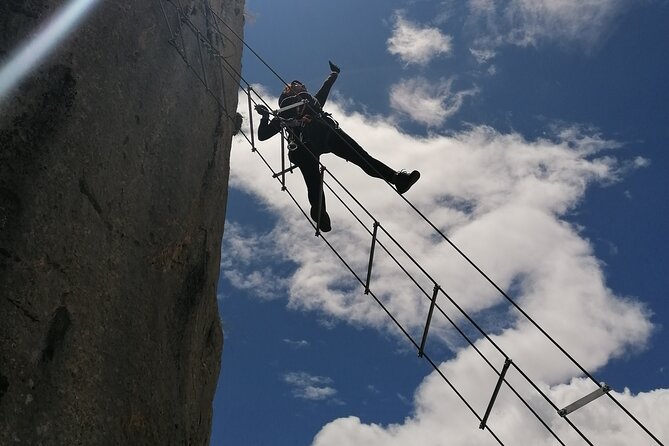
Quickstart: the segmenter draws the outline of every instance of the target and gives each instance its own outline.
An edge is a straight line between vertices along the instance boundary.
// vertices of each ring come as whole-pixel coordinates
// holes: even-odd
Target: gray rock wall
[[[222,335],[217,310],[216,290],[227,193],[230,143],[234,125],[227,115],[235,112],[242,45],[206,11],[206,0],[180,0],[189,22],[180,21],[174,4],[157,0],[99,1],[77,30],[8,98],[0,103],[0,445],[200,445],[209,443],[213,398],[219,370]],[[48,0],[0,3],[0,60],[6,60],[15,48],[67,2]],[[210,0],[210,7],[241,36],[243,25],[243,0]],[[208,91],[184,62],[182,54],[207,83]],[[203,31],[199,45],[190,24]],[[169,43],[173,34],[182,55]],[[203,41],[214,43],[214,50],[203,47]]]

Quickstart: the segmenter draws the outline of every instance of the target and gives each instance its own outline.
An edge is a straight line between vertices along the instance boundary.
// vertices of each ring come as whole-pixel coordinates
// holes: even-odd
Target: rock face
[[[243,24],[243,0],[119,0],[97,1],[75,31],[30,74],[14,94],[0,101],[0,445],[200,445],[209,443],[213,398],[219,370],[222,341],[216,298],[229,169],[229,153],[236,107],[242,45],[219,20],[223,20],[241,37]],[[71,1],[33,0],[26,2],[4,1],[0,6],[0,60],[6,60],[19,45]]]

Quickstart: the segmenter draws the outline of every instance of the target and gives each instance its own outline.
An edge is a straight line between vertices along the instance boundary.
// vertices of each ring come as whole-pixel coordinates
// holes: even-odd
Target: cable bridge
[[[499,445],[505,444],[492,428],[490,416],[500,390],[505,386],[527,410],[527,415],[543,427],[558,444],[567,445],[551,425],[555,424],[555,415],[570,427],[585,444],[594,445],[583,430],[569,418],[573,412],[603,396],[608,397],[630,421],[640,428],[652,443],[663,446],[662,442],[610,392],[611,388],[607,384],[599,382],[504,290],[498,285],[418,208],[388,184],[389,189],[396,193],[429,228],[459,256],[515,310],[587,378],[593,383],[592,391],[564,407],[559,407],[529,375],[482,327],[447,291],[437,278],[432,276],[373,214],[320,162],[321,188],[326,188],[360,225],[369,237],[368,261],[366,271],[357,271],[334,244],[321,232],[286,185],[286,175],[296,168],[287,160],[286,151],[290,127],[281,130],[281,166],[276,170],[262,153],[257,150],[254,134],[253,106],[261,104],[272,110],[270,106],[227,59],[225,53],[227,49],[242,46],[249,51],[285,86],[286,81],[252,48],[211,7],[208,0],[197,0],[199,10],[197,24],[193,14],[194,4],[183,5],[182,0],[158,0],[165,20],[164,32],[168,41],[183,59],[185,66],[199,81],[227,119],[234,123],[239,133],[248,143],[251,150],[265,166],[313,228],[316,234],[360,285],[361,292],[373,299],[413,347],[418,355],[429,364],[473,416],[473,425],[488,432]],[[484,411],[478,411],[429,354],[430,326],[436,317],[441,317],[481,359],[483,367],[490,368],[498,380],[489,383],[490,399]],[[373,272],[379,249],[383,251],[430,304],[420,339],[412,335],[374,291]],[[226,82],[235,82],[247,97],[249,124],[248,135],[241,127],[241,118],[235,111],[229,110],[222,86]],[[514,373],[518,381],[524,381],[553,410],[553,418],[548,418],[542,408],[534,407],[512,381],[510,373]],[[488,343],[504,362],[496,364],[479,346],[468,331],[472,331],[482,340]],[[208,78],[206,73],[212,66],[218,70],[220,77],[215,79]],[[334,184],[343,192],[337,194]],[[465,320],[469,327],[462,327]],[[353,210],[352,202],[358,210]],[[398,252],[403,254],[400,260]]]

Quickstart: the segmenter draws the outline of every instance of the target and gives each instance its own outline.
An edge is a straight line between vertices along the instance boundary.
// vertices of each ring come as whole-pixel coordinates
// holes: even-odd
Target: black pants
[[[332,153],[339,157],[355,164],[370,176],[383,179],[392,183],[394,179],[396,172],[385,164],[369,155],[357,142],[342,130],[328,117],[324,121],[314,121],[306,126],[302,131],[302,143],[298,144],[298,148],[289,153],[289,158],[300,170],[304,178],[308,192],[308,198],[312,207],[318,207],[320,184],[319,155],[326,153]],[[322,198],[322,209],[325,209],[325,198],[323,193]]]

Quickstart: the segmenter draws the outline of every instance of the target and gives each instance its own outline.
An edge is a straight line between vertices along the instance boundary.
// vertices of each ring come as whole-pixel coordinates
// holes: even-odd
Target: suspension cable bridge
[[[569,417],[573,412],[603,396],[608,397],[630,421],[640,428],[652,443],[663,446],[662,442],[612,394],[609,385],[598,381],[551,335],[420,210],[403,195],[397,194],[432,231],[451,248],[514,309],[587,378],[594,384],[592,391],[566,406],[560,408],[529,375],[482,327],[445,289],[436,277],[432,276],[373,214],[321,163],[321,187],[326,187],[362,227],[371,239],[366,274],[359,273],[326,236],[320,232],[318,222],[313,222],[286,185],[285,174],[293,171],[295,166],[286,166],[286,150],[290,129],[286,128],[281,133],[281,168],[277,171],[256,147],[254,132],[253,107],[260,104],[271,107],[232,64],[227,59],[223,52],[226,47],[241,45],[249,51],[285,86],[286,82],[221,16],[212,9],[207,0],[203,0],[204,25],[197,25],[193,19],[193,5],[184,6],[181,0],[159,0],[169,41],[186,65],[218,105],[226,119],[236,122],[239,132],[299,210],[314,229],[315,233],[339,260],[361,286],[361,291],[372,298],[409,342],[451,389],[478,422],[478,428],[486,430],[499,445],[505,444],[491,426],[490,416],[501,387],[505,385],[527,410],[558,444],[567,445],[557,432],[555,415],[561,419],[588,445],[594,444],[583,430]],[[429,354],[427,347],[430,326],[435,316],[435,309],[494,373],[497,377],[497,383],[490,383],[491,393],[490,399],[483,414],[474,407]],[[371,279],[378,248],[385,253],[429,302],[429,308],[421,338],[414,337],[376,293]],[[223,75],[219,80],[208,79],[206,66],[213,64],[232,82],[237,83],[247,98],[249,134],[240,128],[236,111],[230,112],[227,99],[217,92],[224,90],[216,82],[223,82]],[[509,374],[511,369],[552,408],[554,415],[550,419],[528,401],[528,397],[513,384]],[[496,366],[462,325],[459,318],[467,321],[482,340],[483,339],[505,360]],[[346,202],[350,200],[362,211],[362,217]],[[452,306],[458,315],[453,315],[446,311],[444,304]],[[345,194],[345,199],[332,188],[333,183]],[[402,253],[405,260],[400,260],[396,250]],[[371,220],[371,227],[362,218]],[[420,272],[421,278],[416,278],[416,272]],[[431,285],[426,288],[425,281]],[[397,192],[389,185],[390,190]]]

